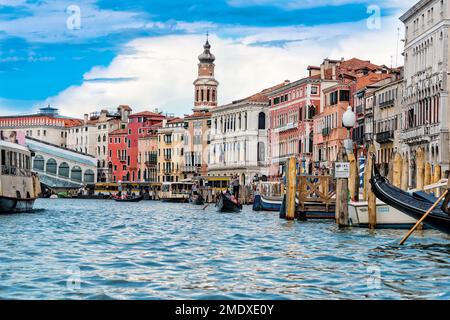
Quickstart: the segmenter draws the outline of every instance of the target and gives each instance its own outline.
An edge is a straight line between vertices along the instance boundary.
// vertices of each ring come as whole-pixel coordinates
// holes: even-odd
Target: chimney
[[[84,114],[84,124],[86,124],[87,123],[89,119],[89,115],[88,114]]]
[[[332,67],[332,80],[336,80],[336,64],[333,64]]]

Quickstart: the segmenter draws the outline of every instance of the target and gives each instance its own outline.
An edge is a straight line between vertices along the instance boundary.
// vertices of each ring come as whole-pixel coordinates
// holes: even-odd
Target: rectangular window
[[[346,102],[350,101],[350,91],[348,90],[340,90],[339,93],[339,101],[348,101]]]
[[[334,91],[336,92],[332,92],[329,97],[330,97],[330,105],[336,105],[338,102],[338,91]]]

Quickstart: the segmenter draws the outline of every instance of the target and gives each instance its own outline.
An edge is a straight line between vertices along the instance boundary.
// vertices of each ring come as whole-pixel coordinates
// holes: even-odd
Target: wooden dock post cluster
[[[416,154],[416,182],[417,180],[416,188],[420,190],[424,190],[425,186],[437,183],[441,180],[441,169],[440,165],[434,165],[434,171],[430,161],[425,161],[423,149],[419,149]],[[396,153],[394,159],[392,184],[397,187],[403,190],[408,191],[408,168],[409,164],[407,158],[403,159],[400,153]],[[439,197],[440,190],[437,187],[435,191],[435,196]]]

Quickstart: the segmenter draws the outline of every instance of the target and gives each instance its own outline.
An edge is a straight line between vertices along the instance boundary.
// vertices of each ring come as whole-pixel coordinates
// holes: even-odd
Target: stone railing
[[[293,122],[286,124],[283,126],[278,127],[273,130],[275,132],[273,133],[278,133],[289,130],[294,129],[298,127],[298,122]]]

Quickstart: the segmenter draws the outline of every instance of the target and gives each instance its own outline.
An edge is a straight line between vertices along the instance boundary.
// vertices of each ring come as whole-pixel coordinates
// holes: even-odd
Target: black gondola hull
[[[128,199],[124,198],[126,199],[115,199],[116,202],[138,202],[142,201],[144,197],[142,196],[138,196],[140,197],[136,197]]]
[[[232,201],[227,197],[223,195],[221,195],[218,200],[216,204],[216,206],[219,212],[230,212],[237,213],[241,212],[242,208],[242,206],[241,204],[237,204]]]
[[[411,217],[418,220],[430,209],[432,205],[429,201],[421,200],[405,191],[402,190],[388,183],[388,181],[383,177],[379,173],[375,166],[373,166],[371,184],[372,190],[378,199]],[[435,208],[427,217],[424,221],[424,224],[435,229],[447,234],[450,234],[450,216],[439,208]]]
[[[191,196],[189,200],[189,202],[195,205],[204,205],[205,202],[203,197],[200,195],[196,195],[198,196]]]

